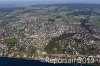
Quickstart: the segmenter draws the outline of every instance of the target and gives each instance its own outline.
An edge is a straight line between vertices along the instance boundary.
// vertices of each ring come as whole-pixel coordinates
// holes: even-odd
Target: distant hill
[[[36,7],[45,6],[49,6],[47,7],[52,6],[60,6],[58,7],[66,6],[70,8],[100,8],[100,4],[91,4],[79,3],[61,3],[59,4],[44,4],[32,5],[34,7],[38,6]]]

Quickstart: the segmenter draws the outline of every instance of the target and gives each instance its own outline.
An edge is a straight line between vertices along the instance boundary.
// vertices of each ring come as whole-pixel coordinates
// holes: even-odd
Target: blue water
[[[3,58],[5,57],[0,57],[0,66],[100,66],[98,65],[85,64],[55,64],[45,63],[39,62],[41,61],[29,60],[18,59],[6,58],[7,57]]]

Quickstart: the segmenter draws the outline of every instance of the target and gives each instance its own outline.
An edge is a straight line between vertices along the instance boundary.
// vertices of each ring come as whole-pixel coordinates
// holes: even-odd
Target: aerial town
[[[0,56],[3,57],[19,58],[31,60],[39,60],[44,62],[53,63],[100,63],[100,18],[100,7],[93,7],[85,5],[84,6],[83,8],[80,7],[84,5],[83,4],[79,4],[81,5],[79,6],[75,4],[55,4],[53,5],[44,5],[38,6],[22,7],[18,7],[14,8],[10,7],[8,8],[0,7],[0,50]]]

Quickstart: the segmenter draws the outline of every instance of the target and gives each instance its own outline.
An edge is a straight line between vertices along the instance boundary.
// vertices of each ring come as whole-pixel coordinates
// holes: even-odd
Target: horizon
[[[10,4],[21,5],[28,6],[33,5],[46,4],[53,4],[66,3],[77,3],[90,4],[100,4],[100,1],[98,0],[27,0],[29,1],[23,0],[2,0],[4,1],[0,0],[0,4]]]

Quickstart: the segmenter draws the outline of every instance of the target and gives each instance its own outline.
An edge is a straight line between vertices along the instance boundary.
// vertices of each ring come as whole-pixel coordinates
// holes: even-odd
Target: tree
[[[17,39],[13,37],[9,38],[7,38],[6,37],[5,42],[9,48],[10,47],[15,46],[16,42],[17,44]]]

